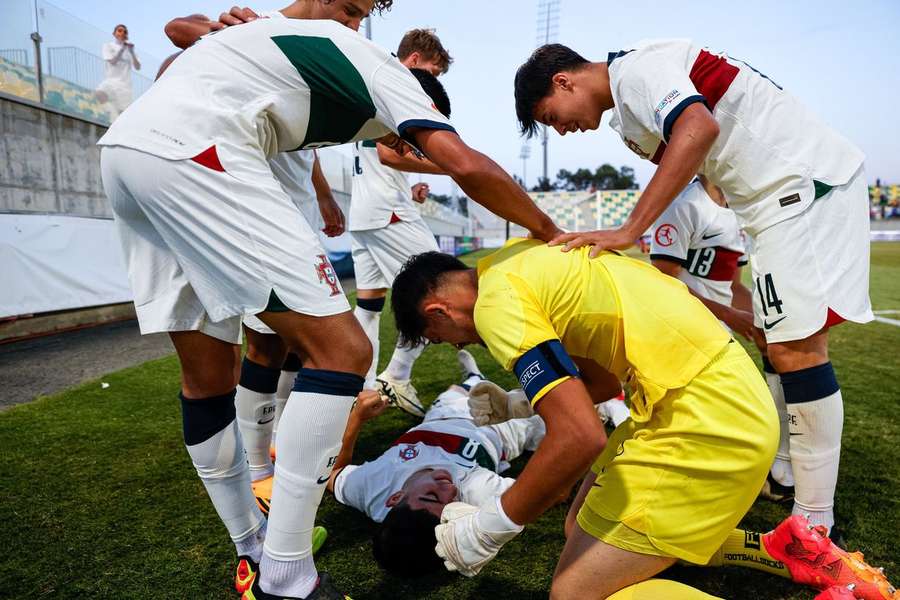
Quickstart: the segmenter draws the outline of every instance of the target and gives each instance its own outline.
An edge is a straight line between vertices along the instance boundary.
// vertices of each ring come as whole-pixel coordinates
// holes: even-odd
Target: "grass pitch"
[[[0,598],[236,598],[230,585],[234,564],[234,551],[183,448],[178,401],[178,364],[173,356],[105,376],[110,387],[103,389],[98,381],[0,413],[0,537],[7,544],[0,566]],[[895,584],[900,583],[900,552],[897,545],[900,511],[900,407],[897,383],[900,364],[900,328],[885,323],[847,324],[832,330],[832,355],[846,403],[842,458],[836,511],[852,549],[861,549],[872,563],[884,567]],[[563,541],[562,526],[566,505],[554,508],[503,549],[498,558],[473,580],[446,573],[408,582],[382,574],[371,557],[370,538],[374,528],[359,512],[340,506],[327,494],[318,514],[331,535],[317,559],[318,568],[330,571],[348,594],[357,599],[545,598]],[[729,599],[811,599],[815,594],[778,577],[736,568],[709,569],[677,567],[662,575]],[[900,309],[900,244],[873,244],[871,297],[876,310]],[[430,347],[416,365],[413,376],[422,398],[429,401],[459,377],[452,347]],[[356,461],[373,458],[415,420],[392,410],[366,428],[358,443]],[[764,532],[788,514],[788,507],[758,502],[744,520],[743,526]],[[512,387],[514,378],[501,371],[481,347],[472,351],[489,378]],[[396,331],[387,310],[382,322],[381,362],[388,361]]]

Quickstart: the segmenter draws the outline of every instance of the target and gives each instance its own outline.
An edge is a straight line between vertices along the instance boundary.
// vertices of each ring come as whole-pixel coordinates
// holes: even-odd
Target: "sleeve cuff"
[[[410,129],[415,128],[431,129],[440,130],[444,130],[456,133],[455,128],[447,123],[425,119],[413,119],[402,122],[398,126],[398,133],[402,139],[415,146],[415,142],[408,133]]]
[[[650,256],[651,261],[654,260],[665,260],[671,262],[676,263],[683,267],[686,266],[686,258],[679,258],[671,255],[655,253],[651,253]]]
[[[677,119],[687,107],[695,103],[700,102],[706,104],[706,100],[704,96],[697,94],[688,97],[684,99],[669,112],[665,118],[663,126],[663,136],[666,143],[669,142],[672,127]]]

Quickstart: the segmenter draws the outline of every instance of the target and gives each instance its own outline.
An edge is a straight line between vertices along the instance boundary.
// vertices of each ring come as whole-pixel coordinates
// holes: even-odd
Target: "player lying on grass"
[[[446,506],[436,529],[437,549],[448,568],[470,576],[479,572],[503,546],[548,508],[592,466],[597,477],[587,493],[560,558],[551,589],[551,598],[632,598],[650,586],[664,598],[704,598],[704,593],[669,582],[644,583],[678,560],[705,565],[725,543],[758,494],[778,445],[777,415],[765,385],[751,359],[685,285],[645,263],[608,251],[591,260],[588,248],[563,253],[536,240],[514,240],[470,269],[456,258],[433,252],[412,258],[394,281],[392,303],[399,334],[408,343],[484,344],[503,368],[516,372],[522,388],[546,424],[546,436],[512,487],[479,507],[457,502]],[[608,441],[592,404],[617,394],[623,381],[628,384],[632,418],[616,429]],[[792,540],[778,538],[788,546],[768,547],[773,559],[789,560]],[[814,574],[827,577],[828,567]]]
[[[388,404],[376,391],[363,390],[350,416],[341,451],[328,485],[339,502],[362,511],[375,521],[382,524],[374,538],[374,553],[378,563],[393,573],[405,576],[420,576],[440,568],[442,563],[436,554],[434,529],[446,504],[457,500],[478,505],[505,491],[515,480],[498,475],[525,450],[534,451],[544,434],[544,425],[539,416],[510,420],[498,425],[476,427],[470,414],[468,402],[470,394],[479,395],[495,385],[485,381],[472,356],[464,350],[457,353],[462,375],[461,384],[451,386],[436,398],[426,413],[422,423],[404,433],[378,459],[359,465],[350,464],[357,438],[364,423],[380,414]],[[520,404],[528,405],[522,394]]]
[[[867,187],[862,152],[769,78],[742,61],[701,48],[686,40],[649,40],[609,54],[605,62],[590,62],[562,44],[540,47],[518,71],[515,81],[516,112],[524,133],[533,134],[541,122],[563,133],[598,129],[604,111],[612,112],[611,126],[633,152],[659,165],[624,226],[610,231],[565,234],[554,240],[569,249],[592,244],[595,250],[629,247],[657,218],[699,171],[720,189],[753,241],[754,326],[764,330],[769,360],[781,377],[770,379],[771,392],[779,406],[786,406],[780,420],[790,429],[790,460],[776,459],[771,474],[780,484],[796,483],[793,512],[829,529],[834,525],[834,494],[837,481],[843,417],[842,395],[828,353],[828,328],[845,320],[866,323],[873,319],[868,293],[870,243]]]
[[[354,316],[319,240],[274,175],[268,162],[277,152],[374,139],[406,152],[413,144],[450,174],[472,198],[547,240],[559,231],[497,164],[465,145],[436,105],[449,105],[439,81],[420,70],[421,81],[387,52],[350,29],[375,6],[373,0],[310,1],[302,6],[339,5],[345,13],[340,22],[270,17],[220,31],[185,50],[153,86],[124,112],[100,141],[102,177],[120,233],[142,332],[169,331],[182,367],[181,403],[186,446],[213,504],[235,543],[238,555],[260,560],[260,573],[245,598],[338,596],[327,577],[319,577],[310,553],[315,514],[352,405],[371,362],[371,346]],[[254,314],[306,357],[279,427],[276,472],[268,530],[251,491],[248,470],[235,420],[234,397],[240,362],[240,322],[243,314]]]

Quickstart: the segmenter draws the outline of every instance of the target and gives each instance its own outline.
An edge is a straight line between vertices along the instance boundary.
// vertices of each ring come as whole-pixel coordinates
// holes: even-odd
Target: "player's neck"
[[[311,2],[297,0],[279,11],[287,18],[302,19],[309,19],[313,18],[312,10],[313,6]]]
[[[614,107],[614,101],[611,91],[608,66],[606,62],[597,62],[589,64],[585,69],[586,76],[584,83],[594,103],[600,106],[603,111],[610,109]]]

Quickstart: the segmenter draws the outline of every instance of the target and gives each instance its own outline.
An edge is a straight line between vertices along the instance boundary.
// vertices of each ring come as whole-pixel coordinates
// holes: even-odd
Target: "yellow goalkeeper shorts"
[[[596,480],[576,518],[581,528],[594,537],[622,549],[647,554],[675,557],[695,564],[706,564],[754,502],[765,480],[778,446],[779,424],[774,402],[759,371],[739,343],[731,343],[685,387],[671,391],[654,406],[650,420],[640,424],[630,419],[618,427],[610,437],[606,447],[593,466]]]

